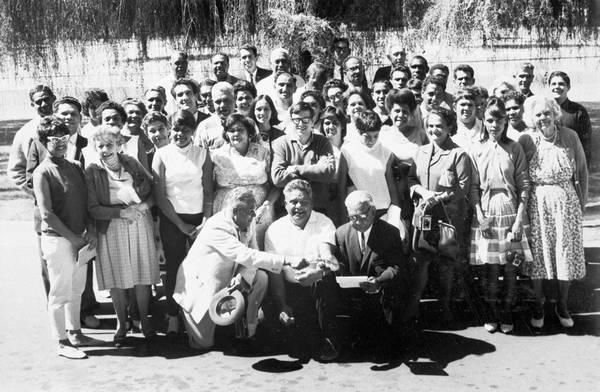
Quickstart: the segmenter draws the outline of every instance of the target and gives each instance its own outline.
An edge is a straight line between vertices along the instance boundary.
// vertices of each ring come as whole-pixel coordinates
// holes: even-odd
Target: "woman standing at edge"
[[[213,179],[213,165],[208,150],[193,144],[192,139],[195,128],[195,117],[186,110],[178,110],[172,115],[171,144],[157,150],[153,161],[154,191],[156,202],[160,209],[160,233],[163,244],[166,261],[166,288],[168,325],[167,336],[173,339],[179,331],[178,304],[172,299],[178,269],[187,254],[188,246],[192,243],[205,219],[212,215]]]
[[[536,302],[531,321],[532,327],[541,328],[544,324],[544,300],[541,280],[554,279],[558,280],[558,301],[555,311],[563,327],[571,327],[575,324],[567,309],[568,296],[571,281],[583,278],[586,273],[583,242],[583,211],[587,198],[588,172],[583,148],[576,131],[557,125],[561,118],[561,111],[557,102],[551,98],[535,95],[526,101],[524,119],[531,129],[520,136],[519,142],[523,147],[527,157],[532,188],[528,210],[532,230],[531,245],[533,256],[533,263],[526,264],[525,274],[531,277]]]
[[[72,359],[86,358],[86,354],[75,347],[94,344],[95,340],[81,334],[80,317],[81,295],[85,287],[87,265],[78,263],[78,251],[88,243],[86,232],[87,210],[86,206],[87,198],[83,170],[80,163],[65,158],[69,136],[69,130],[63,121],[53,116],[42,117],[38,129],[39,140],[48,151],[48,155],[33,172],[33,190],[42,219],[41,226],[41,248],[42,254],[47,263],[50,288],[48,299],[48,312],[52,337],[58,341],[57,355]]]

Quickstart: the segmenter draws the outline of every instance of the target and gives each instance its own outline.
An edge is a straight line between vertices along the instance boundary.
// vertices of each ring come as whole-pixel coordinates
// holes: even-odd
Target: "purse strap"
[[[445,205],[443,201],[440,201],[441,206],[444,213],[444,215],[446,219],[447,223],[451,224],[452,223],[450,219]]]

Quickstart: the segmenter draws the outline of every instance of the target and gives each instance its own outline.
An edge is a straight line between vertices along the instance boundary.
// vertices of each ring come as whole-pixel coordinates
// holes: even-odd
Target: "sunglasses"
[[[58,143],[66,143],[69,139],[70,135],[64,135],[62,136],[48,136],[47,139],[49,143],[57,144]]]

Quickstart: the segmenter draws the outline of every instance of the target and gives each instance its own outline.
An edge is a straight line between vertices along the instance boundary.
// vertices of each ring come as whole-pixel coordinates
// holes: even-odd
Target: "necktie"
[[[252,73],[249,73],[250,81],[250,83],[254,86],[255,86],[254,77]]]
[[[361,232],[360,235],[360,240],[361,252],[364,253],[365,251],[366,245],[365,240],[365,236],[363,232]]]

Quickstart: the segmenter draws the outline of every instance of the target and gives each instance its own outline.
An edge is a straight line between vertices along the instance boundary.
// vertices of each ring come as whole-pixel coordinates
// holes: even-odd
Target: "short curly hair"
[[[46,147],[48,142],[48,137],[53,136],[60,136],[69,135],[69,130],[67,126],[63,120],[53,115],[49,115],[41,118],[37,128],[37,133],[39,141]]]
[[[562,112],[560,107],[558,103],[552,98],[537,94],[525,100],[524,107],[523,119],[526,125],[530,128],[535,129],[534,113],[533,112],[536,106],[540,105],[544,105],[544,107],[549,109],[553,112],[555,121],[559,122],[562,117]]]
[[[105,110],[114,110],[120,115],[123,124],[125,123],[127,119],[127,115],[123,107],[118,103],[114,101],[110,100],[109,100],[102,103],[97,110],[99,114],[100,113],[101,113]]]
[[[287,202],[288,195],[292,192],[296,190],[304,192],[312,202],[313,196],[312,187],[308,181],[300,179],[295,179],[286,184],[283,190],[283,194]]]
[[[148,127],[151,123],[156,122],[160,122],[164,124],[167,128],[170,128],[170,123],[167,117],[163,113],[157,112],[150,112],[146,115],[145,115],[142,121],[141,125],[141,129],[145,132],[147,132]]]
[[[243,126],[247,133],[248,137],[250,141],[255,141],[257,137],[257,133],[255,123],[247,117],[241,114],[237,113],[233,113],[228,116],[225,123],[222,135],[223,139],[229,144],[230,140],[227,134],[230,129],[235,125],[239,124]]]

